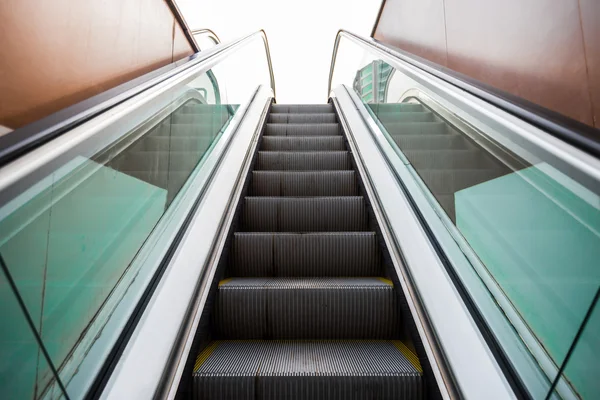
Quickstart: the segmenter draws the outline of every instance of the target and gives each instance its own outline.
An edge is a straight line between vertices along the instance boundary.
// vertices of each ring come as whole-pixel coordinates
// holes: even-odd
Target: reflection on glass
[[[600,347],[600,307],[596,298],[596,302],[577,342],[569,358],[566,362],[561,378],[569,382],[579,398],[584,399],[592,399],[597,398],[600,391],[600,379],[598,379],[598,374],[600,370],[600,360],[598,357],[598,350]],[[556,395],[561,393],[555,390]]]
[[[196,75],[162,93],[88,140],[80,143],[53,161],[52,167],[43,166],[37,176],[23,179],[17,193],[3,194],[11,199],[0,206],[0,252],[47,351],[71,397],[82,397],[81,391],[70,392],[69,383],[79,373],[77,388],[83,390],[94,377],[93,372],[81,367],[91,347],[96,345],[92,369],[102,364],[120,331],[104,329],[112,317],[119,320],[111,326],[123,326],[130,315],[115,312],[134,281],[151,276],[159,260],[135,260],[146,243],[157,243],[160,235],[171,234],[167,226],[176,231],[179,227],[169,223],[175,214],[177,221],[184,219],[195,198],[183,196],[197,176],[206,176],[210,171],[203,169],[204,161],[228,128],[241,103],[249,101],[259,84],[269,85],[269,72],[263,41],[258,37],[222,60],[210,70]],[[0,398],[41,398],[56,388],[56,380],[38,349],[29,328],[26,324],[3,277],[0,283],[3,328],[0,337]],[[135,307],[135,303],[123,305],[127,313]],[[253,62],[249,69],[245,63],[251,55]],[[181,206],[182,198],[186,198],[186,206]],[[138,297],[144,287],[136,289]]]
[[[333,87],[340,84],[350,85],[365,104],[395,150],[412,172],[416,181],[440,212],[445,215],[450,234],[468,243],[499,290],[490,291],[497,296],[505,296],[515,313],[506,313],[511,318],[519,318],[536,339],[536,343],[525,343],[529,349],[538,348],[555,366],[554,373],[562,363],[600,284],[600,195],[578,182],[572,175],[555,168],[553,160],[525,159],[515,155],[524,153],[518,148],[504,148],[492,139],[498,132],[480,132],[464,121],[465,116],[458,117],[444,107],[436,95],[412,78],[388,64],[377,55],[343,38],[340,44],[338,57],[355,67],[351,70],[343,64],[334,71]],[[566,379],[576,385],[589,386],[581,362],[573,361],[572,369],[565,371]],[[590,348],[596,358],[600,357],[600,347]],[[554,378],[551,370],[547,370],[549,384]]]
[[[3,324],[0,334],[0,399],[31,399],[46,396],[51,392],[52,398],[57,398],[60,394],[56,387],[50,387],[49,384],[54,377],[25,316],[24,311],[19,304],[16,297],[3,270],[0,271],[0,317]]]

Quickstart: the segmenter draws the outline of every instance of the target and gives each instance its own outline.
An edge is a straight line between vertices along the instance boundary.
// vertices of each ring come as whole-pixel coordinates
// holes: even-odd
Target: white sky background
[[[288,104],[325,103],[327,99],[327,88],[332,51],[336,33],[341,28],[369,37],[381,3],[380,0],[209,0],[177,0],[177,4],[183,13],[191,29],[209,28],[216,32],[224,43],[263,28],[268,36],[275,78],[278,104]]]

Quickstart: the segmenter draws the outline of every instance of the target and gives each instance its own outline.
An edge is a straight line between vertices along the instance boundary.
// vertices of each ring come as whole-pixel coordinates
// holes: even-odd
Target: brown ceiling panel
[[[580,0],[581,14],[583,33],[588,70],[587,70],[590,88],[594,117],[594,121],[595,127],[600,128],[600,1],[596,0]]]
[[[592,119],[584,52],[579,15],[578,0],[549,1],[545,0],[506,0],[493,2],[477,0],[445,0],[448,56],[448,66],[472,77],[591,125]]]
[[[0,125],[16,128],[173,61],[174,18],[166,3],[161,0],[113,0],[97,1],[63,0],[44,1],[34,0],[1,0],[0,5],[0,120]],[[183,47],[179,42],[177,52],[183,52]]]
[[[443,0],[421,0],[417,1],[397,0],[387,0],[384,5],[374,37],[383,42],[400,48],[440,64],[446,65],[446,53],[444,19],[444,5]]]

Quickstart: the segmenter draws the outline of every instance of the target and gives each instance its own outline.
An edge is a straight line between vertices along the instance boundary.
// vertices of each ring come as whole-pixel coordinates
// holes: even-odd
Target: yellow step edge
[[[423,372],[420,362],[417,356],[400,341],[399,340],[395,340],[391,342],[393,343],[393,344],[407,359],[415,368],[419,373]]]
[[[392,281],[386,278],[380,277],[377,278],[377,279],[382,282],[392,287],[394,287],[394,285]]]
[[[210,356],[214,351],[218,345],[219,345],[220,341],[214,341],[201,352],[198,356],[195,363],[194,368],[194,372],[197,372],[204,363]]]
[[[225,278],[227,279],[222,279],[224,280],[219,281],[218,285],[219,287],[225,284],[226,284],[232,280],[234,278]]]

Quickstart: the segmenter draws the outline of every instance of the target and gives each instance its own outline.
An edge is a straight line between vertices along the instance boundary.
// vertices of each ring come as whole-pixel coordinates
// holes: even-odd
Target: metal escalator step
[[[419,135],[392,135],[392,138],[401,150],[448,150],[461,149],[466,150],[476,148],[468,140],[461,136],[457,135],[440,135],[423,134]]]
[[[383,125],[388,133],[393,136],[400,135],[444,135],[450,133],[454,133],[454,131],[450,129],[448,125],[443,122],[382,122]]]
[[[264,137],[273,136],[341,136],[341,129],[338,123],[295,124],[275,123],[267,123]]]
[[[437,150],[405,150],[404,153],[413,166],[417,169],[468,169],[491,168],[497,168],[500,164],[483,151],[478,149],[468,150],[453,150],[439,149]]]
[[[436,170],[432,169],[428,170],[423,169],[416,171],[429,188],[433,194],[453,194],[456,192],[481,183],[489,181],[504,175],[510,171],[507,169],[472,169]]]
[[[378,118],[384,125],[388,123],[405,122],[438,122],[439,120],[433,113],[429,112],[408,112],[404,112],[386,113],[381,113],[377,115]]]
[[[277,233],[235,232],[233,242],[232,261],[229,267],[230,275],[241,277],[267,277],[271,276],[280,277],[344,277],[378,276],[382,274],[376,232],[336,232],[296,234],[292,233]]]
[[[219,399],[226,400],[298,400],[302,399],[323,400],[370,399],[387,400],[418,400],[423,398],[422,368],[414,354],[400,341],[214,341],[198,355],[193,374],[193,399],[198,400]]]
[[[249,192],[249,196],[353,196],[358,194],[358,190],[357,183],[354,171],[253,171]]]
[[[332,104],[323,104],[311,105],[305,104],[297,105],[293,105],[273,104],[270,111],[272,113],[334,113],[334,109]]]
[[[242,230],[248,232],[339,232],[362,231],[368,230],[368,216],[363,197],[357,196],[347,197],[318,197],[314,198],[288,197],[245,197],[242,215]]]
[[[352,169],[352,165],[349,153],[346,151],[298,152],[259,151],[255,166],[255,170],[294,170],[298,171],[323,170],[348,170]]]
[[[399,333],[400,311],[393,285],[388,279],[373,277],[355,277],[307,278],[291,277],[261,278],[251,277],[245,278],[237,277],[220,281],[215,306],[214,325],[219,338],[228,339],[390,339]]]
[[[276,114],[270,114],[268,120],[269,123],[337,123],[337,118],[335,113],[292,113],[280,114],[274,113]]]
[[[327,151],[346,150],[345,144],[342,136],[319,136],[291,137],[269,136],[262,139],[261,150],[272,151]]]

